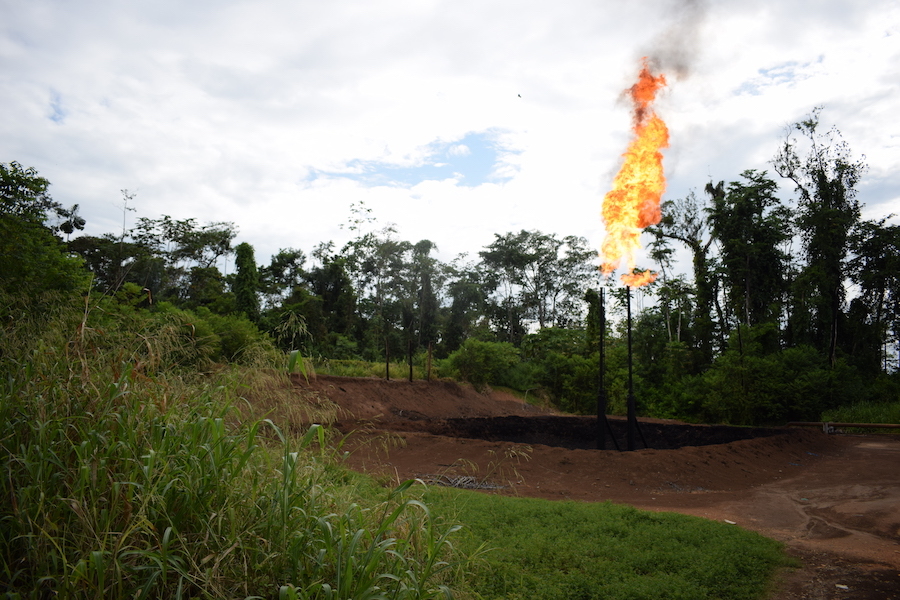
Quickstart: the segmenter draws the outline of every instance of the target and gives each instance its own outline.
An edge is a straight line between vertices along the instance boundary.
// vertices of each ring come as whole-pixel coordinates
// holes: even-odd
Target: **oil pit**
[[[494,442],[510,442],[519,444],[552,446],[568,449],[597,449],[598,433],[598,417],[574,416],[505,416],[478,418],[454,418],[430,420],[398,421],[382,424],[392,431],[419,431],[447,437],[475,439]],[[731,443],[740,440],[772,436],[787,433],[785,428],[740,427],[721,425],[694,425],[656,420],[650,421],[638,420],[639,431],[635,432],[636,449],[675,449],[687,446],[702,446]],[[614,439],[620,449],[626,449],[627,422],[625,418],[607,418],[609,425],[605,437],[605,450],[617,450]]]

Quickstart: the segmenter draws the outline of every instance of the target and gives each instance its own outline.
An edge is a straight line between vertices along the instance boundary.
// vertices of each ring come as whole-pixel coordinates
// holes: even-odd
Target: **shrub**
[[[817,418],[822,411],[844,404],[849,404],[865,398],[861,395],[867,388],[862,383],[858,371],[841,359],[831,368],[821,353],[810,347],[797,347],[762,355],[752,353],[752,346],[742,354],[733,347],[718,358],[711,368],[696,381],[695,391],[701,398],[701,412],[706,421],[746,425],[779,424],[792,420],[808,420]]]
[[[473,339],[467,339],[462,346],[448,357],[449,363],[464,381],[471,383],[476,389],[483,390],[491,383],[497,383],[501,373],[520,362],[520,354],[517,348],[508,342],[486,342]]]
[[[551,350],[544,355],[538,367],[537,380],[550,395],[556,405],[564,411],[583,414],[591,413],[596,410],[598,377],[598,359],[596,354],[593,358],[579,355],[566,355]]]
[[[219,341],[218,353],[215,358],[229,362],[252,362],[254,351],[267,351],[274,350],[274,346],[270,337],[260,331],[250,319],[242,314],[238,315],[218,315],[205,308],[201,307],[194,311],[195,315],[208,326],[217,337]]]

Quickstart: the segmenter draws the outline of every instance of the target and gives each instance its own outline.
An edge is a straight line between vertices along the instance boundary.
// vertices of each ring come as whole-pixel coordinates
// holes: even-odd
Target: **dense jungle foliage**
[[[195,343],[183,359],[199,366],[237,361],[265,337],[283,351],[298,350],[311,360],[413,361],[419,368],[433,364],[432,375],[459,377],[477,386],[502,385],[541,397],[564,410],[585,414],[596,410],[600,347],[604,350],[610,413],[624,412],[628,377],[626,301],[633,305],[633,379],[640,415],[754,425],[818,418],[823,411],[860,402],[896,401],[900,320],[900,227],[885,220],[864,221],[857,190],[866,168],[834,131],[820,132],[818,109],[790,130],[771,163],[776,176],[795,192],[793,201],[779,197],[779,183],[766,171],[746,170],[732,182],[707,183],[703,192],[664,202],[662,223],[650,229],[657,281],[632,292],[598,273],[596,251],[582,238],[526,230],[499,234],[473,258],[463,255],[448,263],[436,259],[436,243],[404,241],[394,226],[379,226],[364,203],[354,203],[348,224],[355,237],[341,248],[325,240],[309,252],[287,247],[259,265],[249,242],[233,245],[239,234],[234,223],[139,217],[132,228],[99,236],[71,236],[85,225],[76,205],[68,209],[51,199],[48,180],[14,162],[0,165],[3,205],[0,213],[2,292],[32,299],[55,293],[102,298],[106,310],[153,322],[179,318]],[[690,257],[690,274],[677,273],[674,258],[679,251]],[[7,321],[25,306],[3,306]],[[221,272],[233,257],[235,272]]]

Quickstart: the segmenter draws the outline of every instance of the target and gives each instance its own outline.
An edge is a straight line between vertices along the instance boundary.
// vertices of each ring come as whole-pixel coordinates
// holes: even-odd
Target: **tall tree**
[[[394,356],[406,354],[408,340],[398,333],[408,329],[413,318],[411,312],[412,300],[406,301],[409,289],[406,279],[412,246],[410,242],[398,239],[395,225],[389,225],[376,232],[370,232],[350,241],[341,252],[345,267],[354,282],[359,299],[358,306],[360,315],[367,323],[363,350],[369,358],[374,359],[383,356],[386,343]]]
[[[407,280],[413,286],[408,295],[414,301],[413,314],[413,326],[416,345],[421,346],[429,342],[437,341],[438,335],[438,316],[439,304],[438,289],[442,279],[439,261],[431,256],[431,252],[437,249],[436,245],[428,240],[423,240],[412,246],[412,260],[409,266],[410,273]]]
[[[486,311],[488,287],[482,265],[471,263],[463,264],[466,255],[461,255],[447,266],[450,281],[446,286],[451,305],[445,311],[439,352],[441,356],[446,356],[456,350],[477,331],[479,322],[486,321]]]
[[[693,312],[693,306],[695,293],[693,287],[685,281],[684,276],[679,275],[675,277],[668,277],[661,281],[657,281],[653,290],[656,295],[658,307],[665,322],[669,342],[683,342],[688,343],[693,340],[693,336],[690,332],[690,325]]]
[[[486,270],[490,274],[489,289],[493,296],[493,319],[498,327],[498,332],[502,340],[511,343],[518,344],[526,331],[522,321],[525,313],[519,294],[520,281],[529,258],[525,250],[525,242],[529,234],[524,230],[517,234],[510,233],[503,236],[495,234],[495,241],[479,253]]]
[[[848,263],[848,273],[851,280],[859,289],[859,294],[851,304],[850,344],[848,350],[856,363],[873,371],[883,368],[882,347],[892,339],[896,341],[900,332],[900,226],[887,224],[888,217],[877,221],[863,221],[850,235],[850,248],[853,254]]]
[[[748,170],[740,174],[744,181],[730,183],[725,194],[713,194],[709,213],[712,232],[719,244],[725,293],[732,311],[740,324],[755,325],[765,322],[779,322],[788,287],[789,258],[782,245],[791,238],[790,212],[775,195],[778,185],[763,172]]]
[[[600,284],[597,269],[592,263],[597,253],[588,248],[587,239],[570,235],[561,239],[551,234],[523,230],[517,233],[495,234],[495,241],[479,253],[486,268],[495,274],[495,301],[498,308],[497,315],[504,323],[506,341],[517,342],[515,331],[523,329],[521,320],[528,317],[541,328],[553,325],[569,326],[581,321],[584,303],[584,291],[592,284]]]
[[[307,277],[312,292],[322,300],[322,311],[327,332],[349,337],[354,336],[357,322],[357,296],[346,268],[346,259],[334,253],[332,244],[328,242],[319,245],[312,254],[320,264],[310,269]]]
[[[844,316],[845,286],[850,233],[860,220],[860,205],[856,198],[856,187],[867,166],[862,160],[853,158],[849,147],[834,127],[827,135],[818,131],[821,106],[789,130],[772,163],[777,173],[793,182],[799,195],[797,224],[803,240],[806,262],[797,279],[789,328],[794,342],[811,342],[825,353],[832,365],[836,362],[840,328]],[[805,157],[801,157],[801,142],[805,145]]]
[[[232,252],[231,242],[238,232],[231,222],[218,222],[199,225],[195,219],[177,220],[165,215],[159,219],[139,218],[135,227],[122,236],[117,260],[119,265],[116,287],[129,280],[150,289],[153,296],[177,302],[187,300],[192,270],[197,267],[204,269],[214,268],[218,260]]]
[[[40,176],[34,167],[24,168],[19,162],[13,161],[9,163],[0,163],[0,215],[9,216],[33,222],[44,224],[62,206],[53,200],[48,191],[51,182]]]
[[[269,265],[260,269],[260,278],[261,286],[267,300],[267,305],[271,306],[291,296],[297,287],[301,286],[305,280],[307,275],[303,267],[306,257],[301,249],[280,249],[278,253],[272,256]]]
[[[235,308],[238,313],[242,313],[251,321],[258,322],[260,315],[260,303],[259,299],[260,283],[258,270],[255,260],[254,248],[248,243],[244,242],[238,245],[235,249],[236,273],[232,287],[235,297]]]
[[[701,363],[706,365],[711,364],[714,352],[715,321],[713,319],[717,289],[714,273],[714,262],[710,254],[710,248],[714,239],[710,232],[709,224],[703,209],[694,192],[690,192],[685,198],[666,201],[662,208],[663,217],[658,225],[648,229],[654,235],[658,253],[666,244],[666,240],[676,240],[685,245],[691,253],[694,278],[695,304],[693,314],[693,329],[696,343],[701,355]],[[724,195],[724,182],[714,185],[708,184],[705,189],[713,200]],[[720,346],[724,346],[724,341],[720,341]]]

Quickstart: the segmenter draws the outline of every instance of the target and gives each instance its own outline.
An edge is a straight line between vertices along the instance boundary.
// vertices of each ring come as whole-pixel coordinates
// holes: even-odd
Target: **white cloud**
[[[464,144],[454,144],[448,149],[448,154],[452,156],[467,156],[471,154],[469,147]]]
[[[671,129],[671,146],[666,155],[670,197],[680,196],[712,179],[732,181],[746,168],[766,169],[786,125],[824,104],[823,121],[838,126],[855,152],[867,155],[870,169],[859,196],[875,216],[899,211],[900,130],[894,117],[900,108],[900,10],[890,0],[806,2],[795,0],[618,3],[459,0],[257,1],[118,3],[102,1],[29,0],[7,8],[0,39],[0,161],[19,160],[51,180],[56,200],[80,204],[91,233],[118,231],[122,227],[121,188],[135,192],[136,215],[234,221],[261,261],[283,246],[309,250],[319,241],[345,242],[350,205],[363,199],[381,223],[396,222],[404,239],[432,239],[447,259],[462,251],[476,252],[496,234],[524,228],[587,236],[598,247],[601,239],[600,205],[629,137],[630,115],[620,93],[632,84],[641,53],[660,48],[690,50],[690,77],[671,79],[658,107]],[[443,163],[452,171],[432,179],[418,171],[402,186],[333,176],[312,178],[314,173],[363,173],[366,169]],[[480,155],[467,134],[496,131],[498,148],[491,177],[472,178],[471,166],[453,161]],[[439,142],[444,155],[432,155]]]

